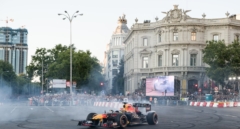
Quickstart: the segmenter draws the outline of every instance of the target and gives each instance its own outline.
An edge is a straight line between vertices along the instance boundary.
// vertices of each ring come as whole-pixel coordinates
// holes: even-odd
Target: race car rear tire
[[[147,117],[147,121],[149,125],[154,125],[158,124],[158,117],[156,113],[154,112],[150,112],[149,114],[148,112],[146,119]]]
[[[92,124],[96,126],[91,126],[89,127],[94,128],[99,124],[99,120],[93,120],[92,119],[93,117],[94,116],[98,114],[96,113],[89,113],[86,119],[87,120],[92,120],[92,121],[94,123]]]
[[[126,115],[120,114],[119,113],[116,117],[116,121],[117,123],[120,127],[118,128],[123,128],[127,127],[128,123],[128,119]]]

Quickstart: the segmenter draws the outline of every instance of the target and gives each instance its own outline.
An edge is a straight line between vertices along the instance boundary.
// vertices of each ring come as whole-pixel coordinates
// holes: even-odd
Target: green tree
[[[124,94],[124,62],[122,58],[121,60],[118,67],[118,71],[119,71],[117,75],[113,78],[113,92],[112,90],[113,94],[117,94],[120,93]]]
[[[228,78],[230,74],[237,75],[237,77],[240,73],[240,58],[238,52],[239,54],[240,49],[240,45],[238,41],[235,41],[231,44],[227,46],[223,40],[221,41],[207,41],[207,45],[205,49],[203,51],[204,56],[203,57],[203,61],[210,66],[206,68],[206,70],[208,77],[209,77],[218,83],[222,85],[226,85],[225,84],[224,80]]]
[[[227,64],[229,67],[231,74],[231,75],[240,76],[240,55],[239,57],[240,49],[240,42],[235,40],[232,44],[228,45],[228,53],[229,55],[227,59],[226,58]]]
[[[12,65],[5,61],[1,60],[0,61],[0,70],[1,82],[1,84],[4,79],[7,83],[8,82],[12,81],[16,78],[16,74],[14,73]]]
[[[32,60],[30,64],[27,68],[28,73],[31,77],[36,76],[41,76],[42,67],[41,63],[43,58],[44,67],[44,80],[46,79],[45,78],[54,79],[65,79],[70,80],[70,51],[69,47],[65,46],[63,46],[59,44],[60,45],[56,45],[53,49],[46,50],[45,48],[37,49],[34,56],[33,55]],[[72,80],[77,82],[77,88],[80,88],[81,85],[87,85],[90,87],[87,83],[92,83],[93,88],[96,85],[97,81],[101,80],[102,77],[101,72],[101,68],[96,58],[91,56],[91,52],[89,51],[76,51],[76,49],[73,45],[73,60],[72,65],[73,71],[72,75]]]

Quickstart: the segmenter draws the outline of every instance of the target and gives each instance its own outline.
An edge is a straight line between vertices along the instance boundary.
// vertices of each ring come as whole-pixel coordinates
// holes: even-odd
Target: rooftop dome
[[[127,24],[127,19],[126,21],[125,16],[124,13],[122,17],[120,16],[118,20],[118,25],[114,32],[114,34],[117,34],[128,33],[129,29],[126,24]]]

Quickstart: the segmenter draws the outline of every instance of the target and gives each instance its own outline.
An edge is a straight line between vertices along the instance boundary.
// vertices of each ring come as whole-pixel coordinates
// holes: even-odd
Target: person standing
[[[152,97],[149,98],[150,103],[152,103]]]

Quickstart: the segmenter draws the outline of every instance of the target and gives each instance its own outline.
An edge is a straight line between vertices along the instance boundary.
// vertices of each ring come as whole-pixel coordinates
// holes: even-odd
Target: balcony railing
[[[172,66],[170,67],[163,67],[147,68],[141,68],[138,70],[137,71],[142,73],[155,72],[164,72],[179,71],[187,71],[200,72],[205,71],[205,67],[201,67],[193,66],[195,67],[187,66],[182,67],[184,66]]]

